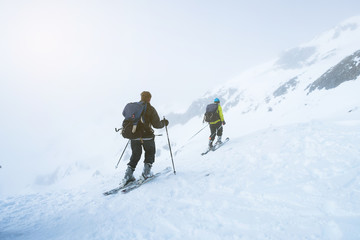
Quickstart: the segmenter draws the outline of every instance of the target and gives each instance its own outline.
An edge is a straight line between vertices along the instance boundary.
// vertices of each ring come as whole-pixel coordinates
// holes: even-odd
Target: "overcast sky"
[[[276,0],[272,1],[259,0],[249,1],[188,0],[170,1],[166,0],[106,1],[48,1],[20,0],[8,1],[0,0],[0,23],[1,39],[0,74],[2,81],[9,82],[17,81],[20,86],[13,83],[7,84],[10,89],[22,86],[42,96],[41,100],[56,96],[70,98],[70,102],[78,101],[76,95],[80,94],[82,99],[97,95],[124,95],[138,97],[139,91],[146,88],[166,101],[176,101],[199,96],[214,85],[228,80],[250,67],[263,63],[275,57],[282,51],[296,46],[331,28],[347,18],[358,14],[360,7],[360,1],[309,0],[297,1]],[[15,92],[22,96],[24,92]],[[185,88],[187,92],[179,91]]]
[[[67,147],[64,142],[73,146],[84,138],[91,139],[88,133],[103,125],[112,130],[122,119],[121,113],[126,102],[139,100],[140,91],[147,90],[153,93],[152,103],[165,113],[164,106],[179,105],[190,102],[218,84],[227,81],[249,68],[273,59],[283,51],[308,41],[346,19],[359,14],[360,0],[304,0],[300,1],[278,0],[272,1],[262,0],[242,1],[223,0],[130,0],[126,1],[114,0],[64,0],[60,1],[42,0],[0,0],[0,75],[1,145],[0,162],[28,159],[43,159],[54,158],[53,152],[63,152]],[[92,145],[83,144],[84,151]],[[50,154],[40,156],[38,152],[46,152]],[[170,112],[178,109],[165,109]],[[63,144],[63,149],[58,148]]]

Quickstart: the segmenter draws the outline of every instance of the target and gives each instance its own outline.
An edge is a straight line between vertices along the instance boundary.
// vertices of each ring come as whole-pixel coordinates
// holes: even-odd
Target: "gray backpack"
[[[204,116],[204,120],[207,122],[212,122],[216,121],[220,119],[220,116],[218,112],[218,105],[217,103],[213,103],[208,105],[207,104],[206,111]]]

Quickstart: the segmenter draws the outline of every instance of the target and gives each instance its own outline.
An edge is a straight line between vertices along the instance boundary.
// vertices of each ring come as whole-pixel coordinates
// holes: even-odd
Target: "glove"
[[[222,125],[225,125],[227,123],[224,121],[223,120]]]
[[[160,121],[162,122],[164,126],[168,126],[169,122],[168,120],[164,118],[164,119]]]

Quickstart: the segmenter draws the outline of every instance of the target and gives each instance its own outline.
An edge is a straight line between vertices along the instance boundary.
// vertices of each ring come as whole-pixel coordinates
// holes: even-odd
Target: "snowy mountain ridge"
[[[268,109],[274,109],[279,96],[283,100],[295,90],[301,92],[307,93],[306,90],[310,85],[315,86],[317,81],[325,74],[329,75],[334,73],[330,71],[334,66],[341,66],[343,61],[348,61],[353,55],[353,73],[350,79],[339,75],[339,70],[336,77],[344,81],[351,80],[355,80],[359,75],[359,65],[358,61],[360,46],[360,17],[354,17],[347,20],[330,30],[320,35],[313,40],[296,48],[290,49],[284,52],[279,58],[245,72],[225,84],[219,86],[208,92],[202,97],[194,101],[185,113],[170,114],[168,118],[173,118],[176,125],[178,123],[183,124],[193,117],[202,115],[205,110],[206,105],[218,96],[222,101],[222,105],[225,112],[241,103],[243,107],[241,112],[244,114],[255,110],[261,105],[268,105]],[[348,71],[342,70],[345,75]],[[305,101],[305,95],[302,101]]]

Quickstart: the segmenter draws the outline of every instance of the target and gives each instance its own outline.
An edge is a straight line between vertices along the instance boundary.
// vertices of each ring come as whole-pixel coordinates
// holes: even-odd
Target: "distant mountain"
[[[191,104],[185,113],[172,113],[168,114],[168,118],[172,120],[172,124],[184,124],[190,119],[197,116],[201,117],[204,114],[207,104],[211,103],[217,97],[221,97],[221,103],[223,107],[223,111],[226,111],[232,107],[238,104],[240,100],[240,96],[237,92],[237,89],[233,88],[226,88],[219,90],[216,94],[212,93],[206,93],[203,97],[196,100]],[[231,100],[229,99],[235,96],[235,99]]]
[[[254,68],[242,74],[228,82],[221,87],[207,92],[201,98],[194,100],[185,113],[171,113],[167,115],[173,124],[184,124],[195,117],[202,117],[205,111],[206,105],[212,102],[215,97],[219,98],[223,107],[224,113],[236,107],[238,113],[244,114],[255,111],[261,106],[265,106],[266,111],[273,111],[274,106],[284,102],[285,98],[294,91],[303,96],[299,101],[306,101],[305,97],[316,90],[328,90],[336,88],[343,83],[349,81],[359,81],[360,69],[360,16],[351,18],[347,20],[330,30],[320,35],[309,42],[298,47],[284,51],[278,58],[266,64]]]
[[[335,66],[331,68],[318,79],[311,84],[308,88],[310,93],[316,89],[320,89],[318,90],[325,89],[327,90],[338,87],[342,83],[348,81],[355,80],[359,77],[360,73],[360,49],[351,55],[345,58]]]

